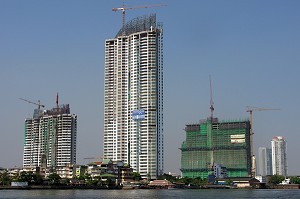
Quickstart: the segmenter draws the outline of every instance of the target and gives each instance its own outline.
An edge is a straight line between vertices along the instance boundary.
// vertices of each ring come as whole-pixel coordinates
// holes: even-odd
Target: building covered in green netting
[[[208,177],[208,175],[213,174],[213,165],[219,165],[226,168],[227,176],[230,177],[247,177],[251,176],[251,150],[250,127],[250,121],[225,121],[219,122],[217,118],[210,119],[202,120],[197,124],[189,124],[185,126],[186,139],[182,144],[180,149],[181,151],[181,171],[183,177],[192,177],[190,178],[200,177],[203,179]]]

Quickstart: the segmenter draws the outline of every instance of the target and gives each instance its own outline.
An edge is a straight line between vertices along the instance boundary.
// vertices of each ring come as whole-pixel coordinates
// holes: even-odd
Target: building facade
[[[214,172],[213,165],[217,165],[226,168],[226,175],[229,177],[247,177],[251,176],[251,171],[252,167],[251,160],[250,127],[250,121],[231,121],[219,122],[217,118],[210,119],[200,121],[198,124],[189,124],[185,126],[186,139],[182,144],[180,149],[181,151],[181,171],[183,177],[189,177],[193,178],[197,177],[206,178]]]
[[[77,115],[70,113],[70,109],[68,104],[57,107],[50,110],[43,110],[36,109],[33,118],[25,119],[24,145],[23,162],[23,167],[50,167],[65,166],[69,164],[76,164],[76,148],[77,126]]]
[[[257,174],[263,176],[272,175],[272,150],[269,148],[263,147],[259,147],[258,152],[258,169]]]
[[[286,140],[284,137],[280,136],[274,136],[271,142],[272,150],[272,167],[273,175],[280,175],[287,176],[287,167],[288,169],[287,162],[286,144]]]
[[[143,178],[149,178],[154,179],[159,175],[163,173],[163,54],[163,33],[162,24],[156,22],[156,15],[140,17],[128,22],[125,25],[119,32],[116,37],[105,41],[105,87],[104,91],[105,95],[104,102],[104,150],[103,154],[105,159],[110,159],[114,161],[123,161],[131,166],[135,172],[139,172]]]

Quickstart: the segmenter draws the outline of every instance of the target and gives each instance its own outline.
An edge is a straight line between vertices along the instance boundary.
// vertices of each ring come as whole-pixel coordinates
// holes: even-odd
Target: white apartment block
[[[272,174],[272,150],[269,148],[263,147],[259,147],[258,150],[258,170],[257,174],[261,176],[273,175]]]
[[[157,176],[163,173],[163,72],[163,30],[161,24],[157,24],[155,14],[150,16],[140,17],[128,22],[119,32],[116,37],[105,41],[105,87],[104,110],[104,158],[116,161],[123,161],[132,167],[134,172],[139,172],[143,178],[150,177],[155,180]]]
[[[286,145],[286,141],[284,137],[280,136],[274,136],[271,142],[272,150],[272,167],[273,175],[280,175],[287,176],[287,160]]]
[[[70,109],[68,104],[49,110],[43,111],[36,109],[34,117],[25,120],[24,150],[23,157],[23,167],[34,167],[38,166],[43,167],[48,167],[65,166],[69,164],[76,164],[76,148],[77,126],[77,116],[74,114],[70,114]]]

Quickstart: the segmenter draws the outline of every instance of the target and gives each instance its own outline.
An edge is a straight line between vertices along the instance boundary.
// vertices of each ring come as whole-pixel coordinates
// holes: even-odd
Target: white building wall
[[[284,137],[280,136],[276,136],[272,139],[271,143],[272,147],[272,165],[273,175],[280,175],[287,176],[287,166],[286,147],[286,141]]]
[[[23,167],[31,167],[42,166],[42,160],[43,154],[46,158],[48,167],[53,166],[64,166],[68,164],[76,164],[76,153],[77,131],[77,116],[74,114],[50,115],[44,115],[35,119],[25,119],[25,127],[23,161]]]
[[[267,174],[267,158],[266,147],[259,147],[258,152],[258,175],[262,176],[266,176]]]
[[[129,163],[135,172],[139,172],[145,178],[149,176],[154,180],[158,174],[163,173],[163,114],[162,116],[163,108],[163,94],[162,59],[162,52],[158,49],[161,44],[162,30],[158,29],[151,29],[153,30],[137,32],[126,36],[120,36],[114,39],[105,40],[105,78],[104,121],[104,158],[117,161],[122,159],[125,163]],[[133,120],[132,113],[137,110],[145,110],[145,119],[138,121]]]

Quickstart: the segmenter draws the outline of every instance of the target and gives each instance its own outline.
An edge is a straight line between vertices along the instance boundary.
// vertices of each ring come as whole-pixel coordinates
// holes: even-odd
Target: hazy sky
[[[130,10],[125,13],[127,20],[146,14],[156,13],[158,21],[163,22],[164,28],[164,118],[165,172],[175,172],[179,175],[180,161],[180,146],[185,137],[184,129],[186,124],[197,122],[208,117],[210,112],[209,74],[212,78],[213,96],[215,107],[214,115],[221,120],[248,119],[250,114],[246,112],[246,105],[267,108],[280,108],[280,111],[258,111],[253,113],[254,143],[256,153],[259,146],[271,147],[271,138],[277,134],[287,138],[288,174],[300,174],[299,145],[300,137],[298,123],[300,91],[300,54],[300,1],[296,0],[196,0],[151,0],[128,0],[124,2],[128,7],[141,5],[168,4],[164,7]],[[25,118],[32,116],[35,105],[19,100],[20,97],[34,101],[40,100],[49,110],[55,106],[56,93],[59,92],[59,104],[70,103],[71,112],[78,115],[78,127],[77,162],[81,164],[87,163],[86,157],[100,157],[103,149],[104,49],[105,39],[113,38],[121,27],[121,12],[114,12],[110,9],[122,6],[122,0],[0,0],[0,119],[0,167],[22,167],[22,161]]]

